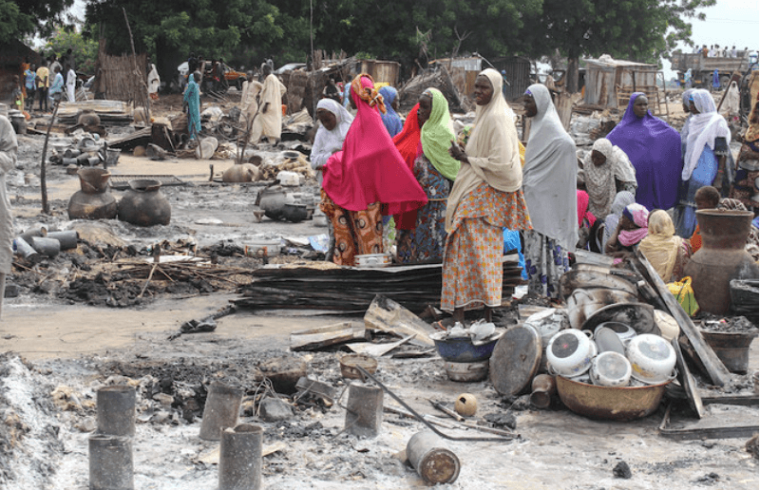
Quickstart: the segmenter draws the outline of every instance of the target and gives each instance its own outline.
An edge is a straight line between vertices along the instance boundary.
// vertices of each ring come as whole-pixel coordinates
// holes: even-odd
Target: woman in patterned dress
[[[453,312],[455,321],[464,321],[464,310],[484,307],[484,318],[491,321],[493,307],[501,306],[503,273],[502,265],[503,247],[503,228],[524,230],[531,228],[526,203],[521,190],[522,178],[517,132],[507,104],[502,95],[502,77],[496,70],[486,69],[479,74],[475,82],[476,116],[473,132],[464,150],[453,142],[449,154],[462,163],[447,203],[446,216],[446,229],[448,233],[443,262],[442,310]]]
[[[357,114],[347,134],[341,151],[334,153],[323,167],[322,200],[320,207],[332,224],[335,237],[335,244],[332,259],[335,264],[352,266],[356,255],[383,253],[383,232],[382,215],[398,214],[419,208],[428,201],[425,194],[393,143],[381,120],[380,112],[385,110],[382,96],[375,90],[372,76],[361,74],[354,79],[351,85],[351,102],[357,109]]]
[[[417,115],[421,131],[413,172],[428,197],[428,203],[417,211],[416,222],[413,229],[398,229],[397,234],[397,256],[400,263],[441,263],[446,236],[445,224],[446,206],[452,183],[460,168],[460,162],[449,155],[448,148],[455,136],[453,130],[446,97],[438,90],[430,87],[420,97]]]

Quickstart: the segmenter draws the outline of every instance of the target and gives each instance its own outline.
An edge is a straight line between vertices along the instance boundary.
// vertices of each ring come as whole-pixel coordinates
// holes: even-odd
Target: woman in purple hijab
[[[648,101],[644,93],[634,92],[631,97],[623,119],[606,138],[626,153],[635,169],[638,186],[635,201],[650,210],[657,209],[669,210],[677,204],[678,192],[682,167],[681,160],[681,139],[679,133],[662,120],[653,116],[648,110]]]

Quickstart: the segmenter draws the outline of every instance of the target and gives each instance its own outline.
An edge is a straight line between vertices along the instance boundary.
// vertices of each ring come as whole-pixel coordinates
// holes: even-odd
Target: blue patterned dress
[[[422,263],[437,263],[442,261],[446,237],[445,225],[446,207],[452,183],[438,171],[422,153],[415,161],[413,172],[428,198],[428,203],[417,211],[417,217],[415,229],[411,230],[397,230],[397,255],[400,262],[405,264]]]

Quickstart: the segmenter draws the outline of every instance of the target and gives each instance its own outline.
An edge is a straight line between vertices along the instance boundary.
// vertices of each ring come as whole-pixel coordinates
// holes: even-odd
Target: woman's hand
[[[451,146],[449,150],[450,155],[455,159],[461,162],[470,164],[468,158],[464,150],[453,140],[451,142]]]

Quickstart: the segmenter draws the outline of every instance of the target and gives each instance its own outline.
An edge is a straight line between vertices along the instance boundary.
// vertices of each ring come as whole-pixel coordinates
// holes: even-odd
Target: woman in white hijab
[[[17,157],[18,143],[12,125],[6,117],[0,115],[0,318],[2,314],[2,304],[4,296],[6,275],[10,273],[13,257],[11,245],[14,234],[13,221],[10,202],[6,189],[5,177],[7,172],[15,168]]]
[[[465,310],[483,306],[485,320],[490,321],[493,307],[501,306],[503,270],[501,260],[503,253],[503,227],[513,230],[531,229],[530,222],[524,197],[520,189],[522,178],[517,132],[506,103],[502,95],[502,77],[496,70],[488,69],[480,73],[475,81],[476,116],[472,133],[464,150],[453,142],[449,153],[462,163],[447,202],[446,217],[447,236],[443,261],[443,280],[441,310],[453,311],[455,320],[463,322]]]
[[[684,238],[691,238],[696,227],[696,214],[697,206],[695,200],[697,190],[704,186],[713,185],[720,190],[724,174],[724,164],[721,157],[730,153],[728,146],[731,140],[731,134],[725,119],[717,113],[713,97],[707,90],[699,89],[692,92],[690,101],[694,114],[690,119],[684,158],[678,204],[675,215],[675,224],[678,235]]]
[[[583,169],[579,171],[589,196],[589,211],[597,218],[603,219],[609,214],[614,198],[618,191],[627,191],[635,194],[637,186],[634,168],[624,151],[605,138],[595,140],[591,151],[586,154],[583,163]]]
[[[526,149],[523,188],[534,230],[524,232],[526,269],[529,280],[529,292],[552,298],[559,298],[559,279],[569,267],[568,250],[574,250],[578,239],[577,194],[576,190],[577,164],[575,144],[562,125],[547,88],[543,84],[530,85],[525,95],[526,116],[534,118]]]
[[[344,107],[332,99],[324,98],[319,101],[317,106],[316,115],[321,124],[316,133],[310,157],[312,168],[318,172],[318,180],[321,186],[322,180],[322,169],[329,158],[333,154],[341,150],[347,133],[354,118]]]

